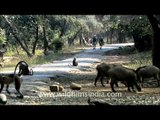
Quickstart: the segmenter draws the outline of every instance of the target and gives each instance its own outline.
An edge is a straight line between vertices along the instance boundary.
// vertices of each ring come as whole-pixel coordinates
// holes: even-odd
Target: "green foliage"
[[[6,40],[5,31],[2,29],[0,29],[0,45],[5,44]]]
[[[52,43],[54,46],[54,48],[56,52],[60,50],[62,50],[63,45],[64,45],[62,40],[58,40],[58,39],[52,42],[54,43]]]
[[[130,21],[129,25],[128,23],[128,28],[126,28],[126,32],[127,30],[129,34],[139,34],[140,36],[141,37],[146,35],[150,35],[151,37],[152,33],[152,30],[149,22],[146,16],[138,16],[136,17]]]
[[[100,20],[96,20],[98,19],[94,16],[96,15],[5,15],[5,16],[8,20],[15,28],[15,30],[14,31],[20,40],[21,42],[21,44],[17,44],[18,46],[22,47],[22,45],[31,51],[32,51],[33,45],[34,42],[36,37],[36,29],[38,25],[38,42],[37,44],[38,48],[43,48],[43,42],[44,38],[43,33],[43,27],[45,27],[46,32],[46,36],[49,44],[51,44],[54,40],[59,39],[63,39],[64,41],[62,42],[65,42],[69,37],[71,38],[75,35],[76,31],[82,30],[80,31],[83,32],[83,33],[85,37],[91,37],[93,33],[94,34],[98,33],[98,32],[102,31],[103,27],[103,25]],[[19,43],[13,35],[11,29],[10,31],[9,27],[5,27],[5,30],[7,34],[8,44],[17,47],[15,43]],[[104,16],[98,16],[98,18],[102,18]]]
[[[128,36],[132,36],[134,40],[135,44],[135,46],[139,52],[147,50],[150,50],[151,48],[151,40],[153,36],[153,32],[150,24],[146,16],[135,16],[135,17],[131,19],[129,23],[124,26],[124,30],[125,32]]]
[[[20,44],[12,33],[12,32],[9,27],[5,27],[5,32],[7,39],[8,46],[20,48],[24,48],[25,47],[27,50],[31,52],[36,39],[37,39],[36,32],[38,26],[38,39],[36,49],[44,49],[44,35],[43,28],[45,28],[45,32],[47,41],[50,48],[57,51],[57,50],[61,50],[64,44],[68,44],[67,40],[69,39],[67,38],[74,38],[73,41],[76,42],[78,41],[79,34],[76,32],[83,33],[84,37],[88,39],[92,37],[94,35],[92,34],[102,35],[106,36],[106,31],[115,32],[112,36],[116,36],[116,32],[119,28],[123,34],[131,35],[135,33],[140,35],[140,37],[144,37],[146,35],[152,35],[150,25],[148,21],[145,16],[136,16],[112,15],[6,15],[9,21],[15,28],[15,32],[21,42],[21,44]],[[0,42],[5,39],[3,39],[0,34]]]

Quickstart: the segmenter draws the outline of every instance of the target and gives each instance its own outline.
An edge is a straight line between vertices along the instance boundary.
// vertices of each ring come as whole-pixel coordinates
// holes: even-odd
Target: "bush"
[[[56,51],[62,50],[63,45],[64,45],[62,41],[58,40],[55,40],[53,43],[55,50]]]

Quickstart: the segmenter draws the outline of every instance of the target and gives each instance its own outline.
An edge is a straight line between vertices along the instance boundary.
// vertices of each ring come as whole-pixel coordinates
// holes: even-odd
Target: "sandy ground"
[[[52,63],[34,66],[33,68],[34,74],[33,76],[23,76],[22,78],[23,80],[21,90],[24,96],[24,99],[20,99],[16,98],[16,92],[13,85],[11,85],[9,90],[13,93],[9,96],[4,89],[2,93],[6,94],[8,99],[7,105],[88,105],[87,101],[89,97],[92,100],[104,101],[114,105],[133,105],[137,104],[150,105],[160,105],[160,89],[156,87],[156,81],[151,80],[151,82],[145,83],[142,92],[133,93],[129,93],[126,88],[123,84],[119,84],[119,88],[115,88],[118,92],[113,94],[111,91],[110,85],[105,83],[106,87],[102,87],[98,81],[96,88],[94,85],[94,80],[96,76],[97,72],[95,67],[102,62],[109,63],[115,63],[124,64],[130,62],[128,56],[110,55],[109,56],[105,55],[106,51],[117,49],[121,46],[132,45],[134,44],[114,44],[112,45],[105,45],[101,51],[98,47],[95,51],[91,48],[88,48],[80,53],[75,55],[71,58],[63,59],[65,60],[53,61]],[[55,83],[57,82],[64,87],[64,92],[50,92],[49,86]],[[80,91],[70,89],[70,84],[73,82],[80,84],[82,87]],[[76,57],[78,62],[78,66],[72,66],[70,65],[74,57]]]

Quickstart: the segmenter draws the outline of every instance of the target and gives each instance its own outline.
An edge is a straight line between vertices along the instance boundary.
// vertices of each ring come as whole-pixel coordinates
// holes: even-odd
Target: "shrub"
[[[64,45],[62,41],[58,40],[55,40],[53,43],[55,50],[56,51],[62,50],[63,45]]]

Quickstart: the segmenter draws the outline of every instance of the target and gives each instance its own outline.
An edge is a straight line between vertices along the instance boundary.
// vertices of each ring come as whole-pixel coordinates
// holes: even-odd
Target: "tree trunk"
[[[109,31],[106,31],[107,43],[108,45],[109,43]]]
[[[26,43],[27,39],[29,41],[30,37],[29,37],[25,40],[23,41],[24,45],[25,45],[27,50],[29,49],[28,46],[27,41]]]
[[[80,34],[79,37],[79,44],[82,45],[82,38]]]
[[[155,15],[147,15],[148,18],[151,24],[153,31],[153,33],[154,37],[153,35],[152,46],[152,61],[153,65],[158,66],[156,67],[160,68],[160,29],[158,25],[158,20],[153,16]]]
[[[118,34],[117,41],[119,43],[123,43],[123,38],[121,30],[118,30]]]
[[[13,23],[10,23],[8,19],[4,16],[1,16],[1,17],[8,25],[11,30],[11,32],[17,41],[21,46],[24,51],[26,52],[29,57],[32,57],[32,55],[25,46],[24,46],[16,32],[17,32],[16,27],[11,24]]]
[[[74,35],[73,37],[68,39],[68,43],[69,47],[74,44],[74,41],[77,36],[81,30],[80,28]]]
[[[35,42],[33,44],[32,54],[35,55],[35,51],[38,40],[38,33],[39,29],[38,28],[38,24],[36,27],[36,33]]]
[[[45,27],[43,25],[43,29],[44,39],[44,53],[47,52],[48,48],[48,41],[47,40]]]
[[[126,38],[124,33],[122,33],[123,41],[123,43],[126,43]]]
[[[83,45],[86,45],[85,41],[86,43],[86,41],[84,36],[82,32],[80,35],[80,44],[81,46],[83,42]]]
[[[112,44],[112,40],[113,34],[113,30],[111,30],[110,33],[110,44]]]
[[[61,24],[61,28],[59,38],[60,38],[64,35],[65,31],[65,29],[67,21],[65,20],[63,24],[62,26]]]
[[[19,56],[19,52],[17,48],[18,48],[17,43],[15,44],[17,53]]]
[[[82,37],[83,45],[86,46],[86,41],[84,36],[83,35],[82,33]]]

